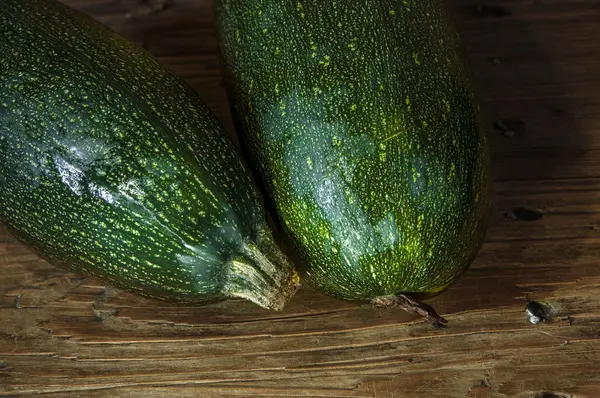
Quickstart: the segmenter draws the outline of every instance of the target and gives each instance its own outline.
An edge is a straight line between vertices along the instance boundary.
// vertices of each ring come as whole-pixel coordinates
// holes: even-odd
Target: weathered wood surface
[[[503,118],[512,132],[492,128],[495,186],[495,210],[487,241],[473,266],[453,288],[430,301],[450,322],[450,328],[437,331],[411,315],[331,299],[304,287],[283,313],[268,312],[246,302],[232,301],[199,308],[181,307],[142,299],[113,289],[105,291],[99,282],[54,269],[0,229],[0,395],[100,396],[395,397],[600,397],[600,3],[596,0],[489,0],[483,8],[464,0],[450,0],[450,4],[466,44],[490,123]],[[199,91],[233,134],[220,75],[210,1],[204,0],[65,0],[140,43],[188,81]],[[524,310],[529,299],[549,303],[554,314],[552,321],[534,325],[528,322]],[[538,220],[524,221],[518,206],[539,211]]]

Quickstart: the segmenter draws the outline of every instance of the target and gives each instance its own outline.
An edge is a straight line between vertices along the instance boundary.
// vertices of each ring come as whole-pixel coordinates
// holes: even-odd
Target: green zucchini
[[[275,207],[280,224],[296,246],[302,261],[297,266],[306,282],[337,298],[378,302],[398,294],[433,295],[443,291],[468,268],[483,242],[490,208],[491,185],[489,148],[470,72],[461,43],[441,0],[333,0],[216,0],[220,46],[230,101],[242,141]]]
[[[187,84],[157,63],[149,54],[86,15],[52,0],[0,0],[0,219],[13,234],[54,265],[98,278],[115,286],[152,298],[194,304],[213,302],[239,296],[267,308],[281,309],[294,292],[299,280],[290,263],[274,243],[259,192],[243,159],[215,117]]]

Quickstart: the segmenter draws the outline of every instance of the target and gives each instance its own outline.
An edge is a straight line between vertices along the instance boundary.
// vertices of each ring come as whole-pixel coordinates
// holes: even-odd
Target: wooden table
[[[491,0],[479,7],[466,0],[450,0],[450,4],[464,38],[490,121],[494,160],[495,204],[492,227],[478,259],[453,288],[430,301],[451,323],[448,329],[437,330],[410,314],[334,300],[305,287],[282,313],[269,312],[247,302],[233,301],[197,308],[163,304],[104,287],[97,281],[60,271],[44,262],[0,229],[0,395],[45,393],[56,396],[343,397],[600,397],[600,3],[596,0]],[[172,69],[189,81],[234,134],[219,72],[211,2],[204,0],[63,0],[68,4],[85,11],[141,44]],[[533,326],[524,312],[530,299],[547,304],[553,319]]]

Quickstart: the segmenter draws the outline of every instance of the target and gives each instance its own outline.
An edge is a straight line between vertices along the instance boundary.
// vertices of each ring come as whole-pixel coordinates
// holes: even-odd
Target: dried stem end
[[[418,314],[423,317],[436,328],[442,328],[447,327],[448,321],[437,313],[434,308],[422,302],[416,300],[403,294],[396,294],[398,295],[383,296],[372,299],[371,302],[374,306],[381,308],[400,308],[406,312]]]

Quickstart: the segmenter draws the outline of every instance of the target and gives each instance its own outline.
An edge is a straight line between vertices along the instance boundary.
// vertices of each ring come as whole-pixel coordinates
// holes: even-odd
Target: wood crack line
[[[384,328],[394,328],[398,326],[398,322],[393,324],[373,325],[355,328],[335,330],[325,330],[296,333],[283,333],[279,334],[269,333],[262,333],[250,335],[242,335],[177,339],[116,340],[92,341],[82,341],[78,344],[85,345],[122,345],[145,344],[197,343],[218,341],[243,340],[250,339],[273,338],[279,338],[302,337],[332,335],[365,331]],[[422,336],[404,338],[396,341],[417,341],[426,339],[450,337],[455,337],[480,333],[496,333],[526,331],[525,327],[521,329],[494,330],[482,331],[477,331],[436,335]],[[501,308],[510,308],[510,306],[490,309],[482,309],[475,312],[481,314],[487,312],[497,313]],[[454,312],[453,316],[468,314],[473,311]],[[408,324],[414,322],[405,322]]]
[[[449,334],[426,336],[381,340],[373,343],[353,344],[334,345],[319,347],[314,347],[290,350],[277,350],[235,354],[239,357],[268,355],[300,353],[339,350],[344,350],[356,348],[364,348],[389,344],[396,344],[406,342],[416,342],[435,339],[446,338],[452,338],[468,336],[513,333],[528,333],[532,331],[531,329],[506,329],[502,330],[476,331]],[[195,339],[188,339],[184,340],[162,340],[161,343],[201,342],[207,340]],[[115,345],[137,344],[156,343],[156,341],[144,341],[126,342],[118,341],[113,344]],[[112,342],[100,342],[90,343],[83,342],[80,344],[88,344],[108,345]],[[591,339],[578,339],[582,342],[596,341],[600,339],[589,338]],[[289,337],[288,334],[282,337]],[[575,339],[570,341],[576,342]]]
[[[78,392],[85,391],[92,391],[121,388],[150,387],[162,387],[188,385],[204,385],[228,383],[239,383],[260,381],[261,379],[234,378],[230,379],[213,379],[201,380],[195,379],[172,381],[154,382],[121,383],[99,384],[74,387],[65,385],[63,389],[61,386],[44,387],[37,389],[31,389],[25,390],[17,387],[33,387],[30,385],[13,385],[13,391],[5,393],[0,391],[0,396],[14,396],[15,393],[24,394],[53,393]],[[336,391],[340,393],[353,391],[355,389],[349,389],[340,388],[328,391]],[[290,388],[286,388],[288,391]]]

